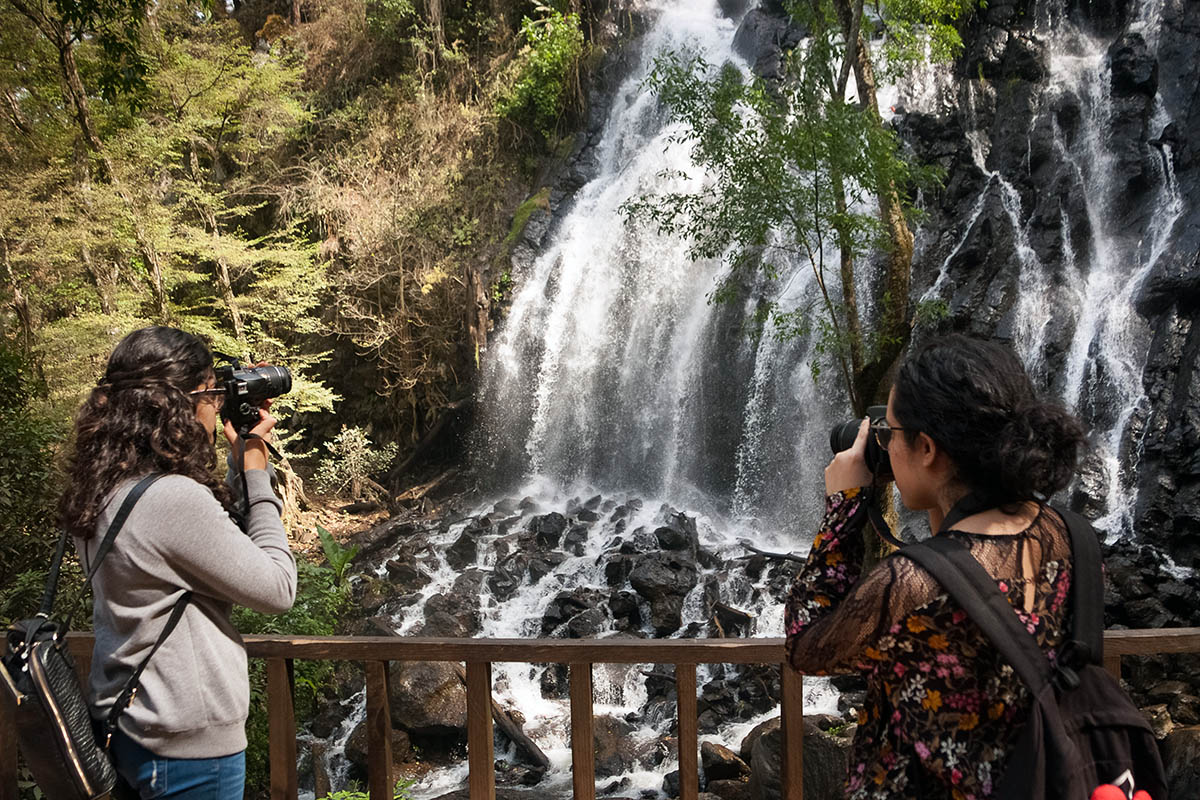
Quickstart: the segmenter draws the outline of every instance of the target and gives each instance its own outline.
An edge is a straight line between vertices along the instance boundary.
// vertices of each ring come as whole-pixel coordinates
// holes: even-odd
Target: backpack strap
[[[1052,507],[1066,523],[1070,535],[1072,550],[1072,607],[1073,619],[1070,640],[1060,649],[1059,662],[1076,671],[1089,663],[1103,665],[1103,578],[1101,552],[1095,530],[1084,517],[1067,509]]]
[[[1022,625],[1013,608],[990,576],[962,543],[948,536],[937,536],[929,540],[903,548],[895,555],[910,558],[929,571],[964,609],[993,645],[1014,668],[1033,696],[1037,697],[1053,677],[1051,666],[1032,634]]]

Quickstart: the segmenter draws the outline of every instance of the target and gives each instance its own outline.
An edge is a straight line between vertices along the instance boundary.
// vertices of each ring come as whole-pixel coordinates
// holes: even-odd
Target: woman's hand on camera
[[[869,432],[870,419],[864,418],[861,424],[854,442],[849,449],[836,453],[825,470],[825,484],[827,496],[838,492],[870,485],[874,478],[865,461],[865,453]]]
[[[266,443],[269,439],[271,431],[277,423],[277,419],[268,413],[268,409],[272,402],[268,398],[259,410],[260,420],[256,425],[251,428],[250,433],[260,438],[248,438],[244,440],[245,451],[244,466],[245,470],[260,469],[266,469],[268,461],[268,454]],[[235,453],[240,445],[238,444],[239,436],[231,421],[226,420],[224,424],[224,433]]]

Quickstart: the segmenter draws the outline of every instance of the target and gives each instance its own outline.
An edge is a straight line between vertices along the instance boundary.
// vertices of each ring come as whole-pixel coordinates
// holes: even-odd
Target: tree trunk
[[[482,354],[486,351],[487,343],[488,324],[490,312],[490,300],[484,280],[484,269],[480,264],[468,269],[466,308],[466,324],[469,342],[472,348],[474,368],[478,371]]]
[[[11,302],[20,324],[21,329],[23,350],[26,357],[32,358],[34,339],[32,314],[27,300],[22,291],[11,265],[7,236],[0,235],[0,254],[6,279],[12,296]]]

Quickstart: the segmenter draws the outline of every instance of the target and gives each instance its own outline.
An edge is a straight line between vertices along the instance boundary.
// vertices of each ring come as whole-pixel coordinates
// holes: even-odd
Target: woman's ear
[[[920,432],[912,448],[920,464],[928,469],[932,469],[937,463],[939,459],[945,455],[933,439],[924,432]]]

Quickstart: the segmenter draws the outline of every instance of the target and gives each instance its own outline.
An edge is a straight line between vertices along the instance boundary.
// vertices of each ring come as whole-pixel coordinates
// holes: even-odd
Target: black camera
[[[259,409],[266,400],[286,393],[292,389],[292,376],[287,368],[279,366],[240,366],[233,364],[215,368],[218,387],[225,389],[225,400],[221,413],[221,418],[231,421],[238,433],[244,435],[260,421]]]
[[[887,451],[880,447],[873,433],[868,434],[864,456],[866,464],[878,480],[888,481],[893,479],[889,456]],[[839,453],[853,447],[862,420],[852,420],[834,426],[830,435],[830,443],[833,453]],[[867,415],[873,427],[886,421],[886,405],[876,405],[867,408]]]

